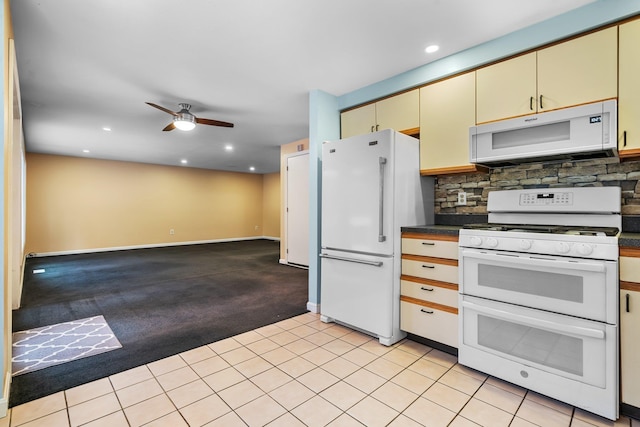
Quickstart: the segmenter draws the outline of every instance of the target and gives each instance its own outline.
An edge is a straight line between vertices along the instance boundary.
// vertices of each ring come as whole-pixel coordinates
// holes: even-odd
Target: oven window
[[[487,264],[478,264],[478,285],[498,289],[568,301],[582,303],[583,301],[583,277],[575,275],[564,274],[507,267],[498,266]]]
[[[569,373],[581,376],[583,375],[583,341],[578,338],[506,321],[478,314],[478,344],[505,354]]]

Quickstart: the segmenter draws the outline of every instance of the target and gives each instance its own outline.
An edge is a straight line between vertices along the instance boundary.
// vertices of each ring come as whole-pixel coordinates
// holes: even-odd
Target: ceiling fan
[[[196,124],[201,124],[226,127],[234,127],[234,123],[196,117],[189,111],[192,105],[185,103],[179,103],[181,110],[177,113],[156,104],[148,102],[145,103],[149,105],[174,116],[173,122],[166,126],[162,131],[170,131],[176,128],[187,131],[193,129]]]

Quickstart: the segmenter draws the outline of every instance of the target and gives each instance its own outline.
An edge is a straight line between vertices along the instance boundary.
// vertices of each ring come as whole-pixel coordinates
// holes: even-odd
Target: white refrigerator
[[[324,143],[322,147],[321,216],[321,293],[320,308],[322,321],[341,323],[378,338],[381,344],[391,345],[407,335],[400,330],[400,307],[401,227],[433,223],[434,190],[432,177],[420,177],[419,164],[419,140],[391,130],[382,131]]]

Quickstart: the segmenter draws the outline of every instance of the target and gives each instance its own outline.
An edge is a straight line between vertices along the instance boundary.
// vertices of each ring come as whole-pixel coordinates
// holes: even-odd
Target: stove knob
[[[519,241],[519,245],[520,249],[525,250],[531,249],[532,243],[530,240],[528,240],[523,239]]]
[[[486,245],[491,248],[496,248],[494,247],[498,246],[498,241],[496,238],[490,237],[486,239]]]
[[[556,245],[556,249],[558,253],[564,254],[569,252],[571,248],[569,244],[565,242],[560,242]]]
[[[482,238],[477,236],[471,236],[469,239],[469,244],[472,246],[480,246],[482,243]]]
[[[580,255],[588,255],[592,253],[593,251],[593,247],[587,244],[583,243],[577,245],[577,250]]]

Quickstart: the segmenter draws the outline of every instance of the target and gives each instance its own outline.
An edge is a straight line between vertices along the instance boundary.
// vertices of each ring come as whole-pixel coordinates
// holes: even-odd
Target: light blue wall
[[[557,40],[635,15],[640,14],[640,0],[599,0],[588,5],[458,53],[340,96],[333,96],[321,91],[312,91],[310,98],[310,149],[311,173],[310,182],[311,204],[310,231],[309,301],[315,304],[320,303],[320,271],[318,263],[319,243],[319,208],[321,157],[320,143],[324,140],[339,138],[340,128],[339,110],[357,105],[460,72]]]

